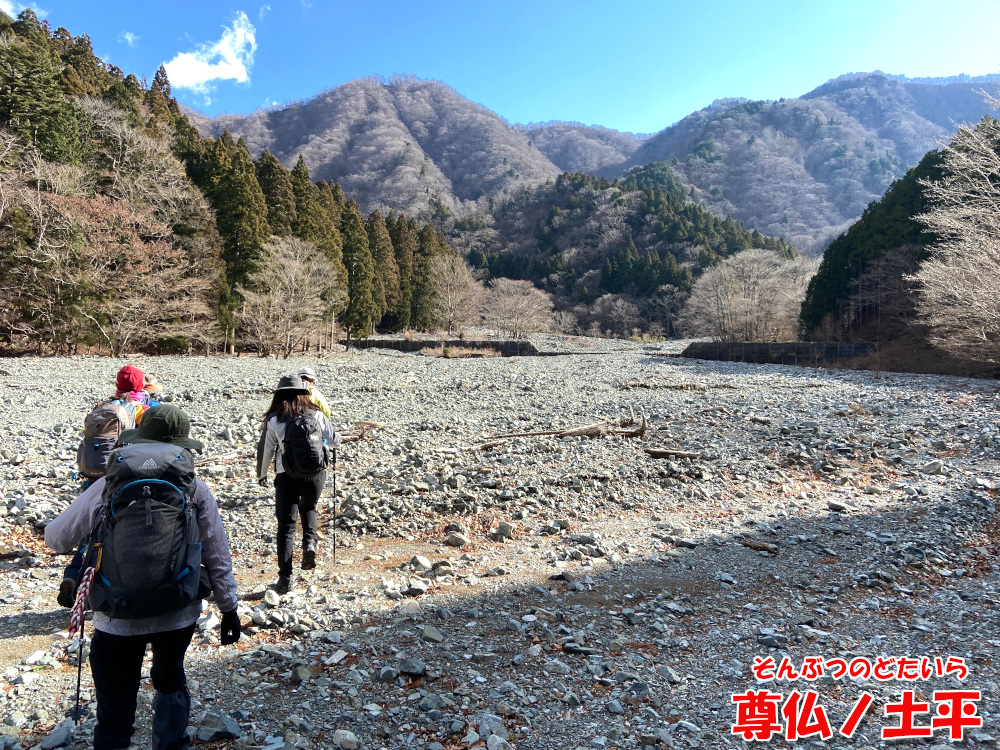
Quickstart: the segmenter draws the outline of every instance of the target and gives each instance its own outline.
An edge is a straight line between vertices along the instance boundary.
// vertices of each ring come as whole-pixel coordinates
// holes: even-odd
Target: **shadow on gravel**
[[[52,603],[53,609],[42,611],[28,612],[0,617],[0,641],[23,636],[42,635],[52,634],[55,630],[63,630],[69,628],[69,610],[56,607],[54,600],[55,596],[53,591],[52,596]]]
[[[998,537],[991,496],[958,490],[945,502],[893,497],[890,507],[803,513],[708,534],[667,528],[672,517],[692,512],[664,498],[638,517],[648,519],[648,545],[617,547],[615,511],[555,537],[521,537],[505,545],[482,542],[464,550],[495,565],[506,553],[537,542],[556,551],[550,575],[480,578],[478,586],[433,587],[431,596],[351,610],[340,637],[295,638],[284,631],[264,630],[240,652],[217,652],[223,664],[189,660],[190,672],[212,696],[212,706],[244,716],[244,728],[289,726],[321,744],[335,728],[355,732],[365,747],[401,747],[435,742],[456,749],[470,728],[505,734],[517,749],[590,747],[601,736],[601,746],[716,747],[735,741],[729,730],[735,718],[730,696],[758,686],[749,670],[755,656],[790,657],[800,666],[804,657],[968,655],[971,689],[984,689],[999,676],[982,634],[997,631],[996,564]],[[828,678],[814,683],[772,683],[772,691],[817,690],[836,730],[864,689],[875,695],[877,709],[865,721],[854,741],[878,742],[882,704],[898,697],[901,683],[856,683]],[[594,532],[607,557],[590,558],[580,535]],[[926,693],[955,686],[953,680],[932,680],[919,686]]]

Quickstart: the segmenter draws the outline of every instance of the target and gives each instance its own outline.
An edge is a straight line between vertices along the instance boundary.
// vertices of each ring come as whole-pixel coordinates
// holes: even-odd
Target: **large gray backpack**
[[[78,449],[78,469],[81,475],[91,480],[97,479],[105,474],[108,460],[122,432],[135,427],[136,403],[128,400],[112,399],[98,403],[85,419],[82,441]]]
[[[193,499],[196,488],[193,456],[187,450],[165,443],[137,443],[124,446],[111,454],[108,464],[102,505],[93,531],[88,562],[96,568],[89,599],[91,609],[119,619],[145,618],[177,611],[198,599],[202,546]]]

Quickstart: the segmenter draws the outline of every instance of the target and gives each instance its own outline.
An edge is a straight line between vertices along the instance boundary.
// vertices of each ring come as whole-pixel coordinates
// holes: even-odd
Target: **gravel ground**
[[[233,550],[246,635],[237,646],[219,647],[216,611],[209,605],[186,661],[195,704],[191,731],[220,747],[261,748],[644,748],[739,747],[746,743],[729,731],[737,716],[730,696],[758,687],[751,667],[756,657],[841,659],[961,656],[970,673],[913,682],[825,676],[814,682],[773,681],[760,686],[782,694],[817,690],[835,732],[865,691],[875,700],[853,738],[803,739],[807,747],[948,747],[946,731],[927,741],[882,742],[879,729],[899,723],[882,710],[912,688],[921,700],[957,686],[981,691],[982,728],[965,730],[965,743],[995,747],[998,732],[999,526],[994,516],[999,465],[996,447],[997,385],[987,381],[702,362],[662,357],[680,346],[549,338],[539,341],[543,349],[586,353],[536,358],[445,360],[377,351],[298,360],[141,358],[134,362],[155,375],[193,420],[193,434],[207,444],[198,470],[217,494]],[[75,646],[67,637],[68,616],[54,601],[65,558],[46,551],[39,531],[75,496],[74,459],[82,417],[106,393],[121,362],[94,358],[4,360],[0,366],[0,735],[1,746],[88,746],[92,718],[70,740],[58,731],[76,687]],[[265,589],[276,578],[272,497],[252,480],[252,454],[260,418],[279,374],[312,365],[343,426],[369,419],[385,426],[339,451],[336,509],[332,487],[326,491],[319,568],[296,579],[293,591],[281,598]],[[649,429],[639,435],[494,437],[515,432],[557,431],[602,422],[608,431],[632,431],[646,418]],[[148,746],[150,688],[140,691],[137,746]],[[651,459],[642,448],[669,448],[691,456]],[[88,669],[83,666],[84,700],[93,709]]]

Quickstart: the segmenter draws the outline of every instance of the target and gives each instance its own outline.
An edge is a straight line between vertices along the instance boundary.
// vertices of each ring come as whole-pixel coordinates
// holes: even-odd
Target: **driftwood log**
[[[777,545],[751,540],[741,540],[741,544],[746,547],[753,550],[767,552],[776,555],[778,554],[778,549]]]
[[[648,425],[643,415],[640,423],[635,429],[617,429],[610,427],[607,423],[602,422],[561,430],[551,430],[511,433],[498,435],[488,438],[485,443],[465,449],[469,450],[485,450],[502,445],[505,441],[513,438],[526,437],[555,436],[560,438],[571,437],[588,437],[597,438],[612,435],[617,435],[627,438],[641,437],[648,431]],[[630,423],[630,420],[625,420],[622,425]],[[631,423],[634,424],[634,418]]]
[[[366,438],[375,430],[384,427],[382,423],[370,421],[355,421],[353,429],[341,431],[342,442],[345,443],[358,441]]]
[[[685,458],[693,460],[700,458],[700,453],[683,451],[677,449],[661,448],[644,448],[644,452],[653,458],[658,459],[670,458],[683,459]]]

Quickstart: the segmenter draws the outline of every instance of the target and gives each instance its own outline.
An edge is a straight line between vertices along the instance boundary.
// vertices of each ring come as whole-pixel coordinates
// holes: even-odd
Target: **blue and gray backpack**
[[[199,598],[202,546],[193,499],[196,487],[193,455],[189,451],[167,443],[136,443],[121,447],[112,453],[108,462],[102,506],[98,513],[91,541],[88,562],[96,568],[89,596],[90,609],[119,619],[145,618],[178,611]]]

